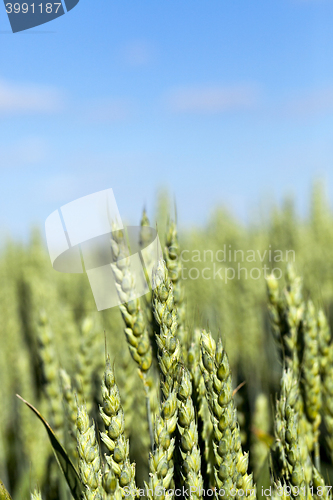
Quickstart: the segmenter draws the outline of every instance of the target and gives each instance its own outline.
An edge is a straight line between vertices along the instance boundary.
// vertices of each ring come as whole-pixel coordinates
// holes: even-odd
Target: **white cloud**
[[[0,80],[0,115],[38,114],[47,114],[57,112],[63,108],[63,98],[61,94],[58,90],[51,87],[28,84],[19,84],[2,80]]]
[[[187,87],[177,88],[170,91],[167,97],[168,108],[174,112],[181,113],[218,114],[238,110],[245,110],[253,108],[258,104],[258,89],[252,85],[245,85],[223,86],[211,85],[213,86]]]

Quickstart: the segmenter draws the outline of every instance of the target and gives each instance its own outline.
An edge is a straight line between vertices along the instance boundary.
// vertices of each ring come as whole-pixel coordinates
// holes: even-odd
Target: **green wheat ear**
[[[227,498],[232,498],[232,492],[242,490],[251,500],[256,498],[256,488],[253,484],[252,474],[248,475],[248,454],[242,451],[240,432],[237,420],[237,411],[234,404],[231,374],[228,357],[222,345],[221,338],[216,344],[210,333],[204,330],[201,336],[201,347],[203,370],[213,427],[214,467],[214,486],[218,489],[223,489]]]
[[[146,379],[147,385],[149,386],[150,406],[151,415],[153,421],[158,412],[160,383],[157,362],[157,347],[155,335],[159,328],[159,326],[154,316],[153,299],[153,294],[150,289],[142,298],[143,308],[143,312],[150,339],[150,343],[152,347],[152,357],[153,355],[152,365],[149,371],[149,375]],[[148,250],[147,247],[151,241],[150,223],[145,209],[144,208],[140,224],[141,228],[140,230],[139,241],[141,249],[145,248],[145,263],[146,269],[151,269],[156,259],[156,256],[154,250]],[[150,278],[146,270],[146,277],[150,282]]]
[[[174,300],[172,283],[168,275],[168,271],[165,262],[162,260],[158,262],[154,276],[154,297],[153,301],[155,318],[161,330],[156,335],[156,340],[158,347],[158,358],[161,374],[161,383],[162,393],[166,399],[172,390],[178,386],[177,382],[179,362],[181,359],[181,347],[177,335],[178,322],[177,311]]]
[[[213,454],[212,437],[213,427],[211,419],[203,373],[203,368],[201,365],[201,331],[198,329],[194,329],[191,336],[191,344],[188,353],[188,365],[192,380],[192,395],[196,411],[198,415],[198,419],[199,447],[201,452],[202,468],[202,473],[205,489],[209,489],[210,483],[209,479],[213,472],[213,466],[212,462]]]
[[[201,471],[201,458],[199,444],[197,425],[192,397],[192,383],[190,374],[186,367],[184,367],[178,393],[179,404],[178,415],[178,425],[180,429],[180,445],[183,464],[183,469],[182,473],[186,487],[193,491],[192,498],[193,500],[202,498],[203,481]]]
[[[100,498],[101,474],[101,467],[99,446],[96,439],[95,424],[90,425],[88,413],[85,405],[83,405],[78,407],[77,419],[76,423],[77,429],[77,446],[79,461],[79,468],[80,478],[84,486],[85,486],[84,495],[85,500],[96,500]]]
[[[179,338],[182,349],[183,362],[187,363],[187,357],[189,345],[189,339],[188,330],[186,327],[186,312],[184,298],[185,293],[182,278],[182,263],[180,257],[180,248],[178,238],[177,227],[175,222],[169,222],[167,229],[164,250],[164,256],[170,279],[173,285],[173,292],[175,305],[177,309],[178,321],[177,337]]]
[[[174,472],[173,456],[175,445],[175,439],[174,434],[176,430],[178,406],[177,400],[178,382],[178,370],[181,352],[179,342],[176,337],[177,325],[177,316],[173,298],[173,290],[164,261],[160,260],[157,265],[154,275],[154,289],[153,296],[154,314],[161,331],[155,335],[158,349],[158,361],[160,369],[162,399],[160,412],[155,419],[154,432],[154,450],[149,459],[149,468],[150,474],[149,487],[146,483],[149,499],[156,498],[157,488],[164,487],[168,489],[172,483]]]
[[[156,406],[156,399],[153,387],[153,381],[150,376],[149,372],[153,361],[153,353],[147,325],[147,321],[141,307],[140,300],[136,295],[135,278],[131,270],[131,264],[123,231],[113,231],[111,241],[111,249],[114,262],[111,266],[115,279],[118,296],[121,303],[119,308],[125,324],[124,330],[130,353],[133,359],[137,364],[139,368],[139,375],[142,380],[145,391],[148,423],[150,428],[152,427],[151,422]]]
[[[93,380],[93,374],[99,363],[99,357],[97,354],[97,347],[99,340],[98,335],[99,331],[98,324],[90,315],[85,316],[80,326],[80,341],[75,362],[76,366],[75,373],[75,380],[76,390],[79,402],[81,404],[85,403],[88,413],[91,413],[93,406],[94,393]]]
[[[310,300],[307,304],[303,321],[303,356],[301,368],[301,388],[304,404],[304,411],[307,421],[306,431],[307,437],[307,446],[310,453],[314,451],[314,458],[316,467],[320,469],[319,433],[319,429],[321,422],[322,394],[322,385],[320,373],[320,365],[318,340],[319,334],[318,329],[317,314],[313,304]]]
[[[323,311],[320,311],[318,315],[319,344],[319,348],[321,353],[321,365],[322,387],[323,409],[323,418],[327,432],[326,440],[331,456],[331,461],[333,464],[333,343],[331,338],[331,334],[327,320]]]
[[[156,356],[155,332],[157,329],[157,325],[155,320],[153,310],[152,293],[150,290],[141,298],[144,305],[143,311],[146,321],[146,323],[151,341],[154,353]],[[139,241],[140,248],[143,249],[151,242],[151,238],[150,231],[146,229],[150,227],[150,223],[146,212],[144,208],[140,224],[141,228],[140,230]],[[148,253],[146,249],[145,258],[146,269],[150,269],[155,259],[155,255],[153,255],[151,251]],[[149,281],[148,271],[146,277]],[[148,258],[148,263],[146,260]]]
[[[119,485],[119,480],[111,469],[107,468],[103,473],[102,480],[102,500],[121,500],[124,498],[124,494],[121,489]]]
[[[123,231],[116,231],[112,233],[111,246],[114,263],[110,265],[113,271],[116,283],[116,287],[121,304],[119,308],[126,326],[124,330],[129,349],[133,359],[138,365],[145,381],[146,373],[150,368],[152,363],[152,350],[147,327],[140,303],[140,299],[136,297],[135,280],[130,268],[130,261]]]
[[[299,369],[299,359],[298,355],[300,348],[299,334],[304,312],[304,305],[302,295],[302,280],[296,274],[293,266],[288,263],[286,277],[286,286],[281,295],[277,278],[272,274],[266,278],[269,303],[269,310],[273,332],[277,343],[280,348],[282,356],[287,368],[292,368],[296,374]]]
[[[301,458],[301,453],[299,445],[298,413],[295,409],[299,396],[299,390],[298,383],[292,370],[289,369],[284,371],[281,380],[281,386],[280,395],[276,402],[275,431],[275,442],[271,451],[271,470],[276,483],[281,482],[290,486],[297,486],[302,488],[306,486],[304,467]]]
[[[324,488],[324,480],[309,458],[305,462],[302,453],[302,429],[299,425],[299,416],[303,415],[297,410],[299,397],[299,384],[292,369],[284,370],[281,380],[281,386],[280,395],[276,402],[275,433],[275,442],[271,451],[271,468],[277,487],[288,485],[291,489],[291,498],[300,499],[312,498],[310,487],[311,483],[315,493],[317,487],[323,487],[322,496],[325,498],[331,498],[331,494],[328,490]],[[314,492],[313,498],[318,498]],[[310,472],[307,470],[311,468]]]
[[[66,447],[69,453],[76,463],[78,455],[77,452],[76,433],[77,407],[75,398],[75,394],[72,387],[71,379],[66,370],[60,369],[59,373],[64,403],[64,412],[66,419],[66,423],[65,427],[67,431],[65,435],[65,441]]]
[[[101,438],[108,451],[105,458],[110,469],[114,474],[118,481],[121,488],[127,487],[132,491],[136,491],[135,478],[135,464],[130,464],[129,449],[129,441],[125,436],[125,419],[123,410],[121,403],[119,390],[116,384],[113,370],[108,356],[103,380],[102,381],[102,392],[103,404],[100,408],[100,414],[105,426],[105,432],[101,433]]]
[[[64,421],[61,392],[60,388],[59,367],[57,357],[55,350],[55,341],[54,336],[49,324],[48,318],[45,311],[41,311],[39,315],[37,330],[38,347],[38,351],[41,362],[44,381],[44,390],[49,406],[50,420],[55,432],[62,442],[63,437],[63,431]]]

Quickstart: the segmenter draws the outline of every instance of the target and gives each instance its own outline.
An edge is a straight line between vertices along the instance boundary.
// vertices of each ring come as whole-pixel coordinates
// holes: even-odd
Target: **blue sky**
[[[217,204],[227,205],[244,221],[264,202],[280,201],[287,193],[294,193],[300,213],[306,212],[312,180],[321,176],[326,182],[328,193],[333,197],[333,4],[331,0],[112,0],[96,1],[80,0],[79,4],[67,14],[47,24],[22,33],[11,34],[4,6],[0,6],[0,227],[21,238],[27,234],[32,223],[43,224],[49,214],[63,204],[96,191],[112,187],[123,219],[136,223],[144,202],[151,213],[155,205],[157,189],[165,185],[176,198],[180,222],[184,225],[203,223]]]

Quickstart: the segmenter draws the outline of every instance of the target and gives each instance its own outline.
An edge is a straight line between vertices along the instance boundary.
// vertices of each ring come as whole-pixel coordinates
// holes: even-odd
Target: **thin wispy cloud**
[[[305,5],[322,4],[329,3],[330,0],[290,0],[291,3],[296,4]]]
[[[84,120],[84,122],[93,123],[107,123],[122,122],[128,120],[135,112],[135,106],[129,99],[121,98],[110,98],[98,99],[87,102],[79,107],[81,108],[75,113],[79,118]]]
[[[46,175],[39,180],[36,190],[39,194],[39,201],[59,204],[66,203],[78,197],[80,192],[80,188],[83,180],[72,172],[61,172],[50,175]]]
[[[134,68],[137,67],[143,67],[148,65],[155,59],[156,53],[155,47],[150,42],[143,40],[134,40],[129,42],[120,49],[119,55],[121,59],[126,65]]]
[[[291,99],[285,106],[285,113],[289,116],[293,117],[306,118],[315,117],[333,114],[333,85],[318,89],[314,89],[307,92],[301,92],[298,96]]]
[[[64,106],[64,99],[62,93],[58,90],[54,88],[45,86],[12,82],[0,79],[0,118],[2,115],[39,114],[52,114],[61,111]]]
[[[253,85],[241,85],[227,86],[211,85],[209,86],[194,86],[178,88],[171,90],[166,98],[168,107],[172,112],[179,113],[212,114],[219,114],[233,111],[254,109],[259,101],[259,93],[257,88]]]
[[[1,150],[0,167],[5,169],[14,168],[27,167],[40,164],[45,161],[49,152],[49,148],[47,143],[43,138],[36,136],[27,136],[9,144],[0,145]]]

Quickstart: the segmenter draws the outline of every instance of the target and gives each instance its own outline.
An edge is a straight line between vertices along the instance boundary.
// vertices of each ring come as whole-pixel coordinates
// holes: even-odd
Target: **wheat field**
[[[8,240],[3,246],[0,261],[1,280],[0,387],[0,498],[59,500],[145,498],[162,500],[176,497],[198,499],[209,497],[220,498],[331,498],[333,447],[333,342],[331,331],[333,320],[333,214],[318,183],[313,189],[307,217],[299,218],[290,198],[264,218],[244,226],[223,208],[217,208],[204,226],[185,229],[175,219],[165,197],[160,198],[156,213],[137,215],[144,235],[144,226],[157,226],[164,255],[153,270],[154,289],[139,299],[134,294],[135,283],[126,257],[112,264],[117,290],[124,302],[120,307],[98,312],[86,275],[62,274],[53,270],[40,232],[34,229],[27,245]],[[120,257],[125,236],[112,239],[112,251]]]

